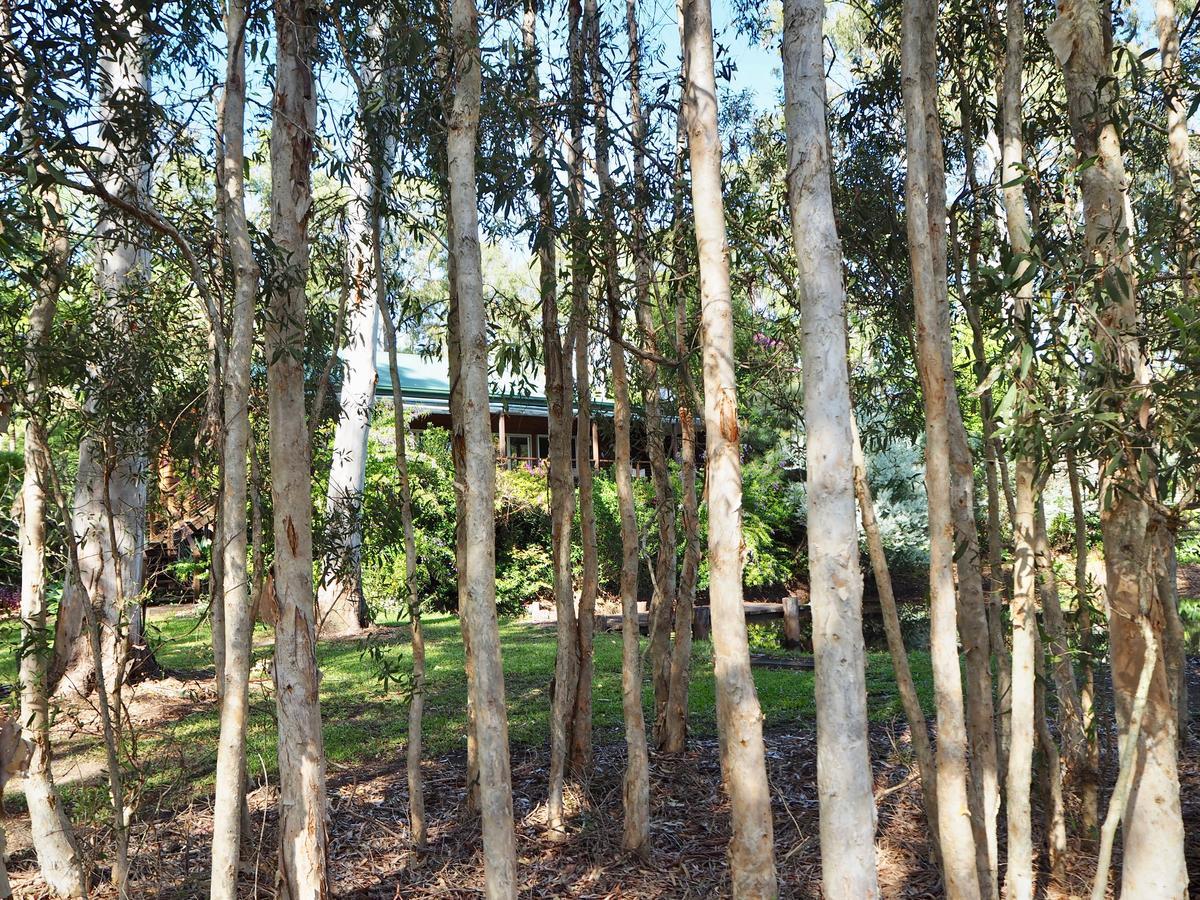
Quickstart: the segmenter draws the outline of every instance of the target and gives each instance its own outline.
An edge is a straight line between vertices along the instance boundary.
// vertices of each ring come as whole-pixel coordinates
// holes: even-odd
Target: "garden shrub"
[[[18,540],[18,523],[12,514],[14,503],[20,492],[23,473],[23,454],[10,451],[0,451],[0,586],[9,585],[16,585],[20,583],[20,554]]]

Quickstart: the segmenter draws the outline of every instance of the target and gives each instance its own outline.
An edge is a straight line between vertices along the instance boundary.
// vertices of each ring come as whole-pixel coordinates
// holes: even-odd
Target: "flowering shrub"
[[[0,619],[15,617],[19,614],[20,604],[20,592],[19,588],[10,586],[0,585]]]

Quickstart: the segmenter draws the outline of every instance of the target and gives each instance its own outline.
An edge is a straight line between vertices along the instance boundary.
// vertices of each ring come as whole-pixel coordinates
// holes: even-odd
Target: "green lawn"
[[[407,729],[405,682],[410,665],[407,626],[397,625],[381,637],[355,641],[323,642],[318,648],[327,757],[333,767],[396,758],[404,748]],[[218,728],[217,706],[197,690],[195,703],[178,717],[159,724],[141,736],[138,749],[145,791],[193,794],[208,790],[214,768]],[[554,664],[555,638],[553,629],[504,620],[501,629],[511,740],[514,746],[542,746],[548,739],[549,686]],[[425,711],[426,754],[433,757],[465,747],[466,674],[457,618],[444,615],[427,618],[428,688]],[[796,722],[811,728],[814,715],[813,672],[755,668],[755,680],[768,727],[785,727]],[[161,664],[203,678],[212,675],[211,635],[207,623],[190,617],[151,621],[150,636]],[[596,742],[618,741],[622,733],[620,689],[621,640],[618,633],[595,636],[594,730]],[[257,647],[248,748],[251,772],[266,770],[274,781],[276,746],[273,701],[269,694],[269,646]],[[710,642],[695,643],[689,708],[693,735],[715,735],[715,709]],[[870,653],[867,682],[872,720],[888,720],[902,715],[887,652]],[[911,661],[923,702],[932,710],[928,653],[914,653]],[[90,788],[70,790],[72,802],[85,806],[103,799],[99,786],[96,798]],[[0,640],[15,649],[16,628],[9,622],[0,626]],[[0,674],[7,682],[13,679],[12,653],[5,653]],[[652,707],[652,688],[647,682],[643,698],[648,712]],[[391,676],[385,692],[382,672],[401,675],[399,686]],[[259,639],[270,636],[260,625]]]
[[[327,755],[334,762],[387,758],[402,750],[406,737],[405,694],[410,663],[407,625],[401,625],[382,638],[321,643],[318,650]],[[500,622],[511,739],[514,745],[539,746],[548,739],[549,688],[555,657],[554,629],[512,621]],[[425,712],[425,740],[430,755],[439,755],[465,745],[466,676],[457,618],[443,615],[426,619],[428,683]],[[813,672],[755,668],[755,679],[768,728],[814,717]],[[619,634],[601,633],[595,638],[594,727],[597,741],[620,739],[622,725],[620,686],[621,642]],[[159,659],[168,667],[193,670],[212,666],[209,630],[191,619],[156,622]],[[695,643],[689,708],[694,734],[715,734],[715,705],[710,642]],[[903,715],[887,652],[870,653],[867,679],[871,717],[878,721]],[[257,706],[255,750],[274,756],[268,704],[262,697]],[[928,654],[916,653],[911,660],[923,701],[932,710]],[[255,652],[264,679],[270,650],[262,646]],[[215,737],[215,714],[197,714],[194,728],[209,720]],[[405,682],[399,685],[390,679],[385,692],[383,673],[398,673]],[[643,694],[647,709],[651,710],[653,695],[647,679]],[[188,737],[202,737],[199,729]]]

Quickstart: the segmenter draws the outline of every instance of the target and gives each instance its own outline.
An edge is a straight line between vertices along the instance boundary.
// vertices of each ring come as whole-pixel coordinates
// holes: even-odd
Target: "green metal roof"
[[[449,413],[449,394],[448,365],[445,360],[425,358],[418,354],[400,353],[397,357],[398,370],[406,412],[410,414],[422,413]],[[489,399],[492,412],[505,412],[516,415],[546,416],[548,410],[544,390],[544,373],[538,370],[527,384],[518,379],[506,378],[498,381],[494,374],[491,379]],[[377,376],[375,392],[377,398],[392,398],[394,393],[387,354],[380,354],[376,364]],[[592,411],[610,415],[614,407],[610,400],[592,399]]]

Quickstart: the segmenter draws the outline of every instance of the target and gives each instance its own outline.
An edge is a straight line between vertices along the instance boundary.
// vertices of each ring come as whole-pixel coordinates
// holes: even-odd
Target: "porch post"
[[[502,461],[507,462],[508,457],[506,440],[506,412],[503,406],[499,414],[498,436],[498,456]]]

